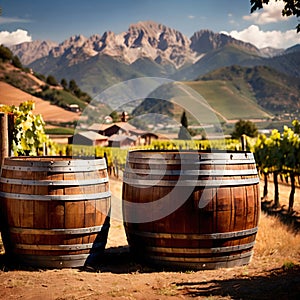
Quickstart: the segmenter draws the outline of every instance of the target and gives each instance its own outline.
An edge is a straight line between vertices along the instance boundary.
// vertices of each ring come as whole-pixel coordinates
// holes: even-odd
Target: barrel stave
[[[137,257],[143,260],[160,265],[177,266],[198,269],[211,269],[245,264],[250,261],[256,236],[260,207],[258,185],[258,178],[254,159],[252,153],[202,153],[198,152],[184,153],[178,153],[147,151],[132,151],[128,157],[124,175],[123,192],[123,200],[140,204],[153,202],[153,208],[158,200],[163,198],[167,200],[173,188],[183,189],[195,185],[187,199],[183,199],[183,204],[172,213],[158,220],[154,219],[150,222],[136,224],[128,222],[126,203],[124,205],[124,225],[130,247]],[[146,213],[155,215],[154,210]]]
[[[1,201],[5,226],[4,239],[6,243],[5,251],[23,263],[41,267],[75,267],[84,265],[92,257],[98,257],[103,251],[106,243],[109,226],[110,192],[105,160],[87,160],[78,158],[56,157],[25,157],[21,158],[5,158],[1,176]]]

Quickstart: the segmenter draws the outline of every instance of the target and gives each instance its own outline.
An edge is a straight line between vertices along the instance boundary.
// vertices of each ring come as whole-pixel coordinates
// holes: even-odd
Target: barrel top
[[[4,160],[4,165],[11,166],[28,167],[49,168],[49,169],[61,167],[69,167],[67,168],[76,167],[95,167],[100,169],[102,168],[106,168],[106,162],[104,158],[96,159],[89,157],[81,157],[59,156],[22,156],[18,157],[6,157]]]
[[[157,160],[162,159],[170,159],[174,160],[189,159],[193,160],[193,159],[197,158],[197,160],[249,160],[254,161],[254,156],[252,152],[244,151],[236,151],[214,150],[210,151],[196,150],[140,150],[130,150],[129,153],[129,158],[144,159],[152,158],[154,155]]]

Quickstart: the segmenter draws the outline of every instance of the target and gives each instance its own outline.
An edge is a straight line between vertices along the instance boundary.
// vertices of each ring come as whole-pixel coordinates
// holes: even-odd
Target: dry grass
[[[255,255],[259,257],[268,257],[269,259],[274,258],[281,257],[285,257],[286,260],[292,260],[299,259],[300,255],[300,234],[297,234],[288,228],[287,225],[282,224],[278,218],[274,216],[269,216],[262,212],[259,224],[259,228],[256,240],[255,249]]]

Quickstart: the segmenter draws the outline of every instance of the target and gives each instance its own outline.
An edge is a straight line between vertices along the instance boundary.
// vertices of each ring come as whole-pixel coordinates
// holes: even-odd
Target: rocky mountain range
[[[253,45],[236,39],[230,36],[220,33],[215,33],[209,30],[201,30],[196,32],[189,38],[177,30],[168,27],[151,21],[146,21],[131,25],[127,31],[117,34],[108,30],[101,35],[95,34],[88,38],[81,35],[71,37],[59,44],[45,41],[35,41],[10,47],[14,54],[19,56],[22,63],[37,72],[46,75],[53,75],[59,80],[63,78],[69,80],[74,78],[81,88],[92,95],[96,95],[104,89],[122,81],[143,76],[165,77],[177,80],[194,80],[199,77],[217,69],[233,65],[238,65],[246,67],[253,67],[259,65],[265,65],[274,68],[278,71],[299,78],[300,72],[299,45],[286,50],[269,48],[259,49]]]
[[[11,50],[20,58],[23,64],[28,65],[40,58],[48,56],[55,58],[62,56],[69,60],[71,65],[97,55],[106,55],[120,59],[129,64],[133,63],[140,58],[148,58],[159,64],[165,64],[172,63],[177,69],[188,63],[194,63],[206,53],[213,50],[232,44],[259,55],[260,51],[256,47],[249,43],[242,42],[224,34],[215,33],[209,30],[202,30],[195,32],[191,38],[187,37],[179,31],[158,23],[147,21],[131,25],[127,31],[119,34],[109,31],[104,32],[103,36],[97,35],[93,35],[87,38],[82,35],[73,36],[59,44],[47,41],[38,41],[28,42],[17,45],[11,46]]]
[[[19,57],[23,65],[28,65],[34,61],[40,58],[47,56],[52,49],[58,46],[57,43],[50,41],[41,41],[37,40],[30,42],[26,42],[19,44],[11,46],[10,46],[13,53]]]

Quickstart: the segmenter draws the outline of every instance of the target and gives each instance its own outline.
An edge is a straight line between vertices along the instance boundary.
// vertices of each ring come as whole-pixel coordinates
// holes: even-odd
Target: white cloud
[[[196,17],[192,15],[189,15],[188,18],[190,19],[194,19]]]
[[[249,15],[243,16],[244,20],[253,22],[254,24],[258,24],[260,25],[270,23],[275,23],[279,21],[284,21],[288,19],[288,17],[283,17],[282,14],[282,10],[284,7],[284,5],[283,1],[276,1],[272,0],[274,1],[270,1],[268,5],[263,5],[263,9],[256,11]]]
[[[28,42],[32,41],[32,37],[29,35],[27,31],[21,29],[17,29],[17,30],[13,32],[3,31],[0,32],[0,44],[2,44],[8,46],[18,44],[24,42]]]
[[[270,47],[279,48],[287,48],[300,42],[300,35],[296,33],[296,30],[294,29],[283,32],[275,30],[271,31],[263,31],[256,25],[252,25],[247,28],[241,31],[237,31],[235,30],[228,33],[224,32],[224,33],[229,35],[237,39],[254,44],[258,48]]]

